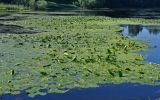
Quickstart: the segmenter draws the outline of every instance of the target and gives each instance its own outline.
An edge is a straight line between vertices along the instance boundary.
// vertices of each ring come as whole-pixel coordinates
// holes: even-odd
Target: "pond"
[[[132,8],[134,9],[130,8],[111,8],[113,9],[108,8],[104,8],[102,9],[86,10],[58,10],[54,12],[49,12],[48,15],[74,15],[89,16],[105,16],[115,18],[139,18],[154,19],[159,19],[160,17],[160,9],[156,8],[147,9],[143,9],[137,8],[138,9]],[[37,12],[36,14],[38,14]]]
[[[141,25],[122,25],[123,29],[124,27],[123,34],[132,38],[134,38],[146,41],[150,46],[151,48],[148,50],[141,51],[137,52],[139,53],[146,56],[145,61],[154,63],[159,64],[160,64],[160,40],[159,42],[160,38],[160,26],[152,25],[143,25],[145,26]]]
[[[113,84],[108,84],[104,85],[99,88],[81,89],[75,89],[63,94],[49,94],[45,96],[37,96],[34,98],[29,98],[26,94],[14,95],[2,95],[1,98],[0,96],[1,100],[36,100],[50,100],[51,98],[55,100],[66,100],[67,97],[67,100],[102,100],[155,100],[160,98],[160,89],[159,91],[160,86],[152,86],[146,85],[134,84],[124,83],[126,84],[121,84],[117,85]]]
[[[23,12],[18,13],[20,14],[15,14],[15,12],[6,12],[3,14],[1,11],[2,14],[0,14],[0,21],[11,20],[19,20],[27,18],[28,16],[35,15],[39,15],[56,16],[103,16],[115,18],[137,18],[154,19],[160,19],[160,9],[156,8],[148,9],[125,9],[123,8],[119,9],[121,8],[114,9],[104,8],[102,9],[86,10],[61,10],[49,11],[45,12],[43,11]]]
[[[98,88],[93,88],[81,89],[79,88],[73,89],[65,93],[61,94],[56,94],[56,93],[45,95],[47,96],[37,96],[33,98],[28,97],[26,93],[22,93],[18,95],[1,95],[0,98],[2,100],[38,100],[51,99],[51,98],[55,100],[66,100],[66,98],[69,100],[113,100],[155,100],[160,98],[160,86],[155,86],[139,84],[125,83],[121,84],[107,84],[103,85]],[[152,25],[148,26],[140,25],[121,25],[123,28],[123,34],[131,38],[134,38],[144,40],[151,46],[151,49],[137,52],[139,53],[147,56],[145,60],[146,61],[154,63],[160,64],[159,56],[159,52],[158,52],[160,49],[159,45],[160,43],[159,38],[160,40],[160,26],[156,26]]]
[[[159,19],[160,17],[160,9],[137,9],[139,8],[135,9],[133,9],[129,8],[131,9],[125,8],[127,9],[121,8],[106,9],[108,8],[104,9],[98,9],[86,11],[73,11],[80,14],[78,15],[83,15],[87,16],[85,15],[90,16],[90,15],[95,16],[105,16],[115,18],[138,18],[153,19]]]

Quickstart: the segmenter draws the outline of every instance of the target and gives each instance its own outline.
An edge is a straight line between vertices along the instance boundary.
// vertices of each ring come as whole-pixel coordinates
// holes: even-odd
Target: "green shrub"
[[[35,0],[28,0],[28,7],[33,8],[34,8],[35,4]]]
[[[36,9],[41,10],[42,10],[46,9],[47,5],[47,1],[44,0],[40,0],[36,2]]]
[[[32,8],[33,10],[35,3],[36,0],[16,0],[11,3],[13,3],[17,5],[22,5],[28,8]]]
[[[79,0],[76,2],[74,2],[74,4],[81,7],[82,8],[88,8],[94,6],[96,4],[96,0]]]

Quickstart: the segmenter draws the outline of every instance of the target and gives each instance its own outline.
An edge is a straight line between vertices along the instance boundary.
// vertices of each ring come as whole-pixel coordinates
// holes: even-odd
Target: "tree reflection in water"
[[[145,25],[147,26],[143,25],[145,26],[141,25],[124,25],[121,27],[126,27],[128,30],[127,34],[128,32],[128,36],[135,37],[141,33],[146,33],[141,31],[147,30],[149,34],[151,34],[155,35],[160,34],[160,26],[154,25]]]

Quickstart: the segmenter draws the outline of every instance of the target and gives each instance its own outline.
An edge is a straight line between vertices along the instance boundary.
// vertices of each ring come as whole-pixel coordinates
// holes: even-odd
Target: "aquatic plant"
[[[160,68],[156,65],[147,63],[143,61],[143,56],[135,53],[135,51],[145,49],[148,47],[141,42],[136,40],[133,40],[123,36],[118,32],[121,28],[116,24],[129,23],[146,23],[160,23],[152,21],[132,19],[116,19],[101,17],[82,17],[78,16],[74,17],[69,16],[67,17],[35,16],[37,18],[31,18],[23,20],[15,21],[7,21],[8,25],[9,24],[19,25],[27,27],[37,27],[45,32],[34,34],[30,34],[26,35],[24,34],[18,35],[14,34],[10,35],[1,34],[0,39],[0,77],[0,87],[0,94],[18,94],[22,91],[26,91],[29,96],[33,97],[37,95],[45,95],[48,93],[62,93],[66,92],[71,89],[76,88],[83,88],[96,87],[100,84],[111,83],[120,83],[127,82],[148,84],[155,85],[160,85],[155,81],[160,79]]]

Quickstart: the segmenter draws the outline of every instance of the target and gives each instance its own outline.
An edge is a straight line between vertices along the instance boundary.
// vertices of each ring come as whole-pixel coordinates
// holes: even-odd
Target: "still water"
[[[26,94],[14,95],[2,95],[0,98],[0,100],[159,100],[160,96],[160,86],[152,86],[136,84],[124,83],[126,84],[121,84],[117,85],[113,84],[108,84],[104,85],[99,88],[81,89],[75,89],[63,94],[49,94],[45,96],[37,96],[34,98],[28,98]]]
[[[131,37],[129,38],[134,38],[146,41],[147,43],[151,48],[147,50],[137,52],[139,53],[146,56],[145,61],[154,63],[159,64],[160,64],[160,26],[152,25],[147,26],[146,24],[146,26],[140,25],[122,25],[123,29],[124,27],[123,34],[125,35]]]
[[[153,19],[160,19],[160,10],[159,8],[145,9],[123,9],[125,8],[121,9],[120,8],[114,9],[104,8],[102,9],[85,10],[61,10],[49,11],[45,12],[43,11],[29,12],[31,11],[27,12],[22,12],[18,13],[14,12],[5,12],[5,13],[0,11],[0,21],[15,20],[19,20],[24,19],[30,16],[39,15],[56,16],[103,16],[115,18],[136,18]]]
[[[139,84],[125,83],[121,84],[108,84],[102,85],[98,88],[78,89],[74,89],[69,91],[69,92],[61,94],[49,94],[45,96],[36,96],[35,98],[31,98],[26,95],[28,94],[22,93],[18,95],[0,95],[0,100],[160,100],[160,86],[155,86]],[[144,55],[146,55],[146,57],[145,61],[160,64],[160,26],[156,26],[152,25],[148,26],[138,25],[121,25],[122,28],[123,26],[123,34],[131,38],[134,38],[138,39],[143,40],[150,45],[151,49],[142,51],[137,52]]]

